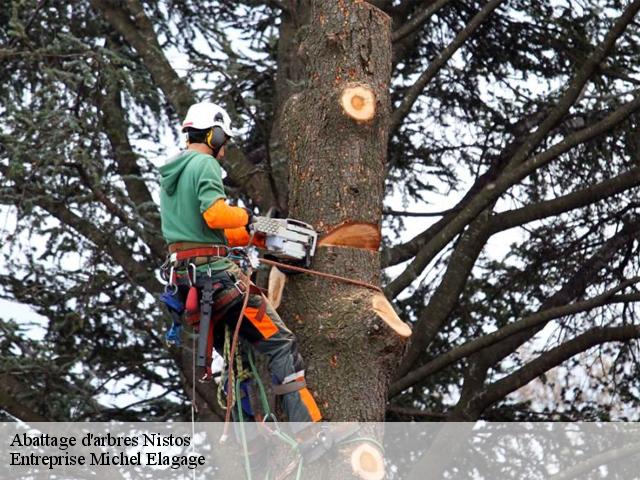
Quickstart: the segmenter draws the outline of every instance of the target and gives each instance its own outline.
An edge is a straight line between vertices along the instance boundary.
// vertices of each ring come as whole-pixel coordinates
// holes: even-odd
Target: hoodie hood
[[[165,190],[168,195],[171,196],[176,192],[177,186],[181,175],[188,164],[193,157],[198,155],[198,152],[184,151],[171,158],[162,166],[159,169],[161,176],[160,183],[161,189]]]

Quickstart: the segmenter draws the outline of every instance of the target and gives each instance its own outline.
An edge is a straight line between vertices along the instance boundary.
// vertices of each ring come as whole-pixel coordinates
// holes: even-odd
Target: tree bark
[[[308,20],[297,32],[296,62],[304,66],[303,77],[298,90],[290,95],[283,106],[278,127],[289,158],[289,194],[288,201],[290,216],[310,223],[320,232],[325,233],[342,224],[355,222],[371,224],[380,229],[390,108],[389,91],[391,68],[391,39],[390,18],[371,4],[354,0],[343,0],[334,2],[311,1],[305,6]],[[282,306],[284,319],[297,334],[307,367],[307,379],[325,419],[335,421],[383,421],[390,377],[399,359],[403,344],[402,338],[393,333],[371,308],[372,291],[306,275],[290,276]],[[319,246],[312,268],[376,284],[380,283],[380,260],[378,251],[363,246]],[[342,97],[356,85],[373,94],[375,104],[373,117],[352,115],[343,108]],[[370,100],[349,103],[356,110]]]

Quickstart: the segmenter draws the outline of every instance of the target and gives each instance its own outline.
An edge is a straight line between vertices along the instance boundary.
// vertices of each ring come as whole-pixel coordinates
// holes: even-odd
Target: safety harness
[[[221,442],[227,441],[231,410],[236,407],[240,427],[239,435],[243,448],[247,478],[252,479],[248,447],[244,425],[245,409],[258,419],[258,423],[266,434],[277,438],[289,445],[297,457],[275,479],[284,479],[296,469],[296,480],[302,477],[303,458],[311,462],[338,445],[358,441],[370,442],[383,449],[376,439],[368,437],[352,438],[357,429],[334,436],[320,434],[312,441],[301,444],[281,430],[275,417],[271,411],[264,386],[257,371],[251,349],[247,353],[250,369],[245,369],[238,349],[239,333],[250,294],[261,295],[261,300],[255,320],[260,321],[266,313],[267,300],[262,290],[251,282],[250,278],[255,264],[245,248],[184,242],[170,245],[168,258],[161,268],[161,274],[167,283],[161,299],[167,306],[173,317],[173,323],[165,338],[168,343],[179,346],[181,333],[180,315],[186,312],[187,320],[198,334],[197,355],[194,350],[194,366],[204,367],[205,372],[200,382],[208,382],[212,380],[213,333],[215,325],[242,296],[243,301],[233,334],[225,327],[223,358],[227,368],[223,370],[218,391],[218,402],[225,411],[225,423]],[[225,271],[214,274],[211,269],[207,270],[202,289],[202,298],[197,302],[196,278],[198,265],[208,265],[215,260],[230,259],[241,268],[236,281]],[[356,280],[266,259],[260,259],[261,263],[293,271],[315,275],[381,292],[377,286]],[[275,395],[285,395],[306,387],[306,381],[296,379],[288,383],[285,378],[282,384],[272,386]],[[263,415],[261,422],[255,407],[257,402],[249,389],[243,389],[243,384],[252,379],[258,388]],[[185,306],[177,297],[178,287],[177,281],[183,276],[187,277],[189,289]],[[192,422],[195,422],[195,386],[192,401]],[[226,405],[223,405],[222,396],[226,384]],[[270,419],[273,427],[268,427],[266,421]],[[228,291],[223,295],[215,295],[223,290]],[[228,289],[230,282],[234,288]]]

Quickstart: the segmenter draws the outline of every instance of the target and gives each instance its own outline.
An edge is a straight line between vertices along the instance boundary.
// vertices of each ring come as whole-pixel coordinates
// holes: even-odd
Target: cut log
[[[381,238],[380,230],[377,225],[368,223],[351,223],[344,224],[330,231],[318,242],[318,246],[326,247],[333,246],[360,248],[376,251],[379,249]]]
[[[364,443],[355,448],[351,455],[351,464],[354,475],[364,480],[382,480],[385,474],[383,457],[380,451],[372,445],[368,443]]]
[[[283,292],[286,282],[286,275],[280,271],[277,267],[273,266],[270,271],[269,275],[268,284],[268,298],[274,309],[278,308],[281,302]]]
[[[374,118],[376,111],[375,95],[373,91],[369,86],[362,84],[356,84],[345,88],[340,97],[340,103],[345,113],[350,117],[359,122],[365,122]]]
[[[388,300],[381,294],[372,295],[372,308],[381,319],[393,330],[400,336],[407,339],[412,333],[410,326],[401,320]]]

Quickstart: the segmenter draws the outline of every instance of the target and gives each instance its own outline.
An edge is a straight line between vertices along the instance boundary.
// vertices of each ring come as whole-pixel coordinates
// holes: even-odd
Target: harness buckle
[[[234,287],[237,289],[240,294],[244,294],[246,291],[246,286],[242,280],[236,280],[235,284],[234,282]]]

